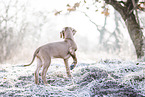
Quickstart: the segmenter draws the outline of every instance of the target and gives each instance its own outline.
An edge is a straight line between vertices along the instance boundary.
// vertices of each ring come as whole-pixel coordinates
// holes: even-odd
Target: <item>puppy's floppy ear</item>
[[[74,28],[73,31],[77,32]]]
[[[64,31],[60,32],[60,38],[63,38],[64,40]]]
[[[65,38],[65,33],[64,35],[65,31],[69,28],[67,27],[63,28],[63,29],[60,33],[60,38],[64,38],[63,39]]]
[[[62,32],[60,32],[60,38],[62,38]]]
[[[72,29],[73,34],[74,36],[77,31],[73,28]]]

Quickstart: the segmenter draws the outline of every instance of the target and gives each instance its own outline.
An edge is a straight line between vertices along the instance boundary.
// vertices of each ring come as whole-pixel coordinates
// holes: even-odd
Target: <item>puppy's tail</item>
[[[26,65],[22,65],[25,66],[30,66],[34,61],[36,56],[39,52],[40,48],[38,48],[34,53],[32,61],[28,64]]]

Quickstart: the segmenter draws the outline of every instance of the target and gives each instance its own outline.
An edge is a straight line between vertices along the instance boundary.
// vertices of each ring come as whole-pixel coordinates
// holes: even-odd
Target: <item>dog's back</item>
[[[49,54],[51,58],[62,58],[69,57],[67,56],[69,51],[68,51],[70,46],[69,43],[68,43],[64,41],[60,42],[49,43],[45,45],[40,47],[41,48],[38,54],[42,52],[45,52],[48,56]]]

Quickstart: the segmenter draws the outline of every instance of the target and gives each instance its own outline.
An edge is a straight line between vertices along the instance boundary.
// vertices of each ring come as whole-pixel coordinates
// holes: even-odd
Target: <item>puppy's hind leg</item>
[[[47,61],[44,62],[43,68],[41,76],[42,76],[42,79],[45,85],[47,85],[48,84],[46,80],[46,74],[51,62],[51,59],[49,58],[48,57]]]
[[[35,84],[39,84],[39,72],[42,66],[42,62],[41,59],[37,58],[37,66],[34,76],[35,74]]]

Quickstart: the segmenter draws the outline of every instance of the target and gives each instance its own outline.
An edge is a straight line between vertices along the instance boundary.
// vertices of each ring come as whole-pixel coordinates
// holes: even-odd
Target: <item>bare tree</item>
[[[86,12],[81,12],[84,13],[85,16],[89,19],[92,24],[94,24],[99,32],[99,36],[100,34],[99,39],[100,49],[104,50],[103,49],[106,51],[107,50],[108,52],[108,50],[113,52],[115,51],[119,52],[117,51],[120,50],[121,46],[120,47],[120,43],[123,37],[123,35],[120,30],[119,27],[119,22],[122,22],[120,18],[120,17],[117,16],[117,12],[115,10],[114,15],[115,15],[115,19],[114,21],[116,26],[113,32],[111,32],[106,29],[107,23],[107,16],[105,16],[105,20],[104,21],[103,26],[99,26],[96,22],[95,24],[95,21],[92,20]],[[111,39],[111,37],[115,39],[116,40],[112,42]],[[106,34],[110,35],[107,37],[105,37]],[[104,47],[105,45],[105,49]]]
[[[137,5],[139,0],[127,0],[127,2],[120,1],[122,2],[115,0],[104,0],[106,3],[112,5],[116,11],[117,10],[120,13],[126,25],[130,36],[134,45],[136,50],[137,58],[142,58],[140,57],[144,56],[143,43],[144,38],[143,33],[140,26],[137,12]]]
[[[1,44],[0,53],[1,51],[0,59],[0,63],[3,63],[4,62],[11,57],[11,54],[14,53],[15,50],[17,46],[21,44],[22,41],[24,36],[24,32],[27,25],[26,24],[21,22],[21,24],[19,21],[24,21],[25,18],[23,18],[20,20],[18,18],[19,13],[21,13],[25,12],[25,7],[24,5],[20,7],[18,7],[19,3],[18,0],[2,0],[0,1],[0,5],[2,8],[0,11],[1,15],[0,16],[0,46]],[[13,10],[15,11],[12,11]]]
[[[144,42],[143,42],[145,38],[144,39],[143,33],[141,29],[138,16],[138,12],[137,9],[143,10],[144,12],[145,8],[140,6],[140,4],[143,4],[145,7],[145,1],[139,2],[139,0],[104,0],[105,2],[104,6],[101,7],[103,8],[108,4],[112,5],[116,11],[118,11],[121,15],[126,25],[130,36],[135,48],[137,57],[138,59],[144,56]],[[110,15],[109,14],[108,10],[110,10],[106,8],[104,12],[101,12],[106,16]],[[96,2],[100,2],[103,0],[94,0],[96,1],[92,1],[94,2],[91,4],[96,6],[95,4]],[[74,6],[71,8],[75,8],[75,10],[71,10],[71,11],[75,11],[76,10],[75,3]],[[84,3],[86,3],[86,0],[84,0]],[[90,21],[93,23],[95,22]],[[102,28],[101,32],[103,30]],[[77,2],[76,4],[78,4]],[[77,7],[79,7],[78,5]],[[88,7],[87,9],[89,9]],[[125,1],[127,2],[124,2]]]

